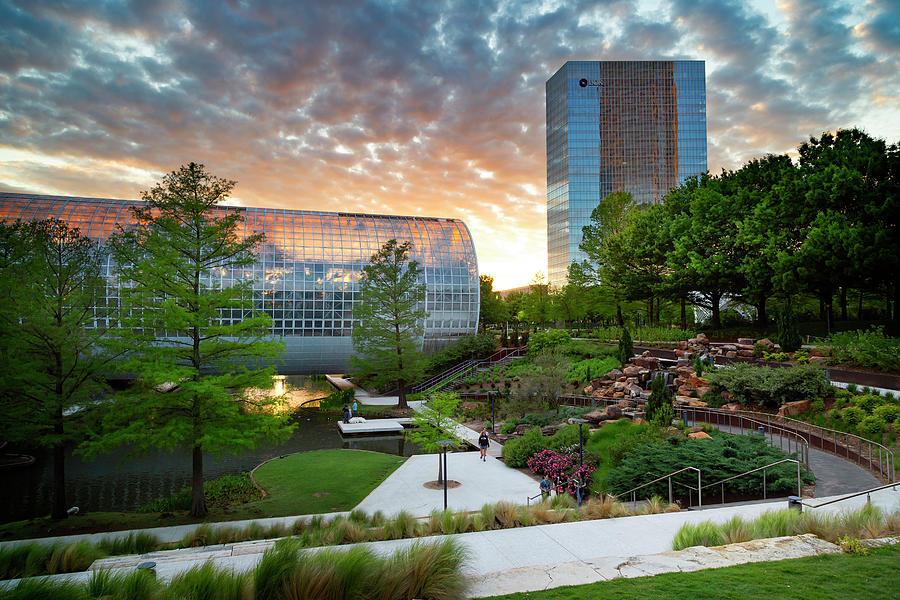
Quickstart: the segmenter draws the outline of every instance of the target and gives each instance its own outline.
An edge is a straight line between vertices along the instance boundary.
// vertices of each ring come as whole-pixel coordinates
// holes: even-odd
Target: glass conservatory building
[[[565,285],[569,264],[587,258],[580,248],[583,227],[588,224],[592,212],[608,194],[619,191],[631,193],[634,200],[641,203],[658,202],[673,187],[707,170],[705,62],[693,60],[663,61],[567,61],[546,83],[546,123],[548,278],[552,285]]]
[[[316,212],[223,206],[216,210],[241,213],[244,219],[242,230],[249,233],[264,232],[266,241],[257,250],[258,260],[252,268],[254,304],[273,319],[272,335],[283,340],[287,349],[278,370],[284,374],[346,372],[352,352],[353,307],[359,300],[359,276],[371,257],[390,239],[412,242],[411,258],[421,265],[426,286],[424,335],[420,345],[427,353],[440,348],[457,337],[475,333],[479,314],[479,284],[476,253],[466,224],[455,219]],[[118,226],[132,223],[131,207],[142,203],[122,200],[0,193],[0,220],[59,218],[101,244]],[[110,258],[105,261],[104,274],[108,279],[107,300],[114,303],[119,295]],[[232,273],[215,278],[226,283]]]

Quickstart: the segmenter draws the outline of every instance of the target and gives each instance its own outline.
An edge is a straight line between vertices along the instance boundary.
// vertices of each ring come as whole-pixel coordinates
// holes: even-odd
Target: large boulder
[[[536,425],[529,424],[525,423],[522,423],[517,425],[515,429],[515,433],[521,435],[527,431],[536,427]]]
[[[744,411],[744,408],[741,403],[737,402],[732,402],[725,404],[722,408],[729,411],[734,412]]]
[[[639,397],[644,390],[640,386],[633,384],[627,385],[627,392],[633,397]]]
[[[644,368],[655,371],[660,369],[660,362],[658,358],[650,356],[645,357],[640,357],[633,360],[632,362],[637,365]]]
[[[768,339],[768,338],[764,338],[760,340],[756,343],[759,344],[763,345],[766,347],[767,351],[772,352],[775,348],[775,343]]]
[[[640,375],[641,369],[636,366],[630,365],[623,368],[623,372],[626,377],[636,377]]]
[[[792,417],[809,411],[810,407],[810,399],[787,403],[781,406],[777,414],[780,417]]]
[[[561,423],[562,424],[553,424],[545,426],[541,428],[542,435],[547,436],[552,436],[563,427],[566,425]]]
[[[616,405],[611,405],[601,410],[592,411],[583,415],[583,418],[593,423],[599,423],[607,421],[617,420],[622,417],[622,409]]]
[[[751,338],[738,338],[737,340],[737,344],[742,345],[747,345],[751,346],[755,343],[755,339]]]
[[[604,379],[617,380],[623,376],[623,372],[619,369],[613,369],[606,373],[603,377]]]

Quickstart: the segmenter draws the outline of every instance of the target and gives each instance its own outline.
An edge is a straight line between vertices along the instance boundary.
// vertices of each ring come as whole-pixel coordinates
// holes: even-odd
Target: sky
[[[180,0],[0,0],[0,191],[137,199],[166,173],[190,161],[204,163],[213,174],[238,181],[231,202],[248,206],[460,218],[472,232],[481,273],[494,276],[494,290],[526,285],[546,269],[545,81],[567,60],[699,59],[707,62],[708,169],[715,174],[765,154],[790,152],[811,136],[844,127],[858,127],[890,143],[900,141],[900,0],[837,1],[827,0],[638,0],[533,2],[480,0],[399,2]]]

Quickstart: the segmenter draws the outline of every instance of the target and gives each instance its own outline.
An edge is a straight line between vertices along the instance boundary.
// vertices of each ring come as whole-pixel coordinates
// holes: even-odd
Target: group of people
[[[358,415],[358,406],[356,400],[350,405],[345,405],[342,410],[343,416],[343,422],[346,424],[350,423],[350,419]]]
[[[546,499],[550,497],[551,492],[555,487],[557,494],[564,493],[566,486],[566,482],[560,479],[555,484],[545,475],[539,485],[541,493],[542,499]],[[570,480],[570,482],[574,488],[577,505],[581,506],[582,502],[587,492],[587,484],[577,476]]]

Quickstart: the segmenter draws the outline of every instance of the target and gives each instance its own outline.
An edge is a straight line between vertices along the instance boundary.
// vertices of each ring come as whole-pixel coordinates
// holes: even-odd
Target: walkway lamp
[[[447,499],[447,483],[448,479],[447,468],[447,447],[453,444],[454,442],[447,440],[440,440],[435,443],[441,447],[443,455],[443,488],[444,496],[443,501],[444,511],[446,511],[448,502]]]
[[[584,419],[573,419],[573,422],[578,423],[579,431],[579,467],[583,467],[583,441],[582,424],[590,422]]]
[[[491,412],[492,426],[491,433],[494,434],[496,433],[495,428],[495,397],[499,392],[495,390],[491,390],[493,391],[488,391],[488,395],[490,399],[491,405]]]

